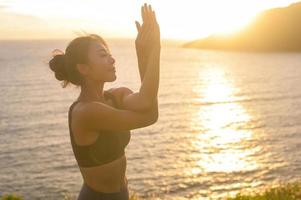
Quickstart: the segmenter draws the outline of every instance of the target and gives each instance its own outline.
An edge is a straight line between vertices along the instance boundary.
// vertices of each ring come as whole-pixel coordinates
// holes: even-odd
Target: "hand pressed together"
[[[135,21],[137,30],[138,32],[135,42],[138,59],[142,56],[144,57],[148,57],[151,52],[154,51],[160,51],[161,47],[160,40],[160,30],[159,25],[157,21],[155,13],[152,9],[151,5],[144,4],[141,8],[141,14],[143,22],[142,25],[137,21]]]

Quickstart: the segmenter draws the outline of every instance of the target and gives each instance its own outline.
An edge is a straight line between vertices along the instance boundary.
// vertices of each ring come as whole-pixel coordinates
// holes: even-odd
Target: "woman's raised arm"
[[[122,94],[120,95],[122,100],[122,104],[124,109],[144,112],[150,109],[158,109],[157,100],[157,96],[159,87],[160,71],[160,54],[161,50],[160,35],[160,29],[156,19],[155,13],[152,9],[150,5],[144,4],[141,9],[143,24],[141,25],[136,20],[137,31],[138,29],[138,34],[135,42],[136,46],[136,50],[138,58],[138,63],[140,76],[142,83],[139,92],[133,92],[127,88],[123,88],[120,90]]]

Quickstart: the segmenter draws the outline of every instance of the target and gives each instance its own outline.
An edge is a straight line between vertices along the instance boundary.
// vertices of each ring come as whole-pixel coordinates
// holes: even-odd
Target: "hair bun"
[[[55,76],[59,81],[66,80],[67,80],[67,74],[65,68],[65,55],[63,54],[59,54],[61,55],[55,55],[49,62],[49,66],[51,70],[55,72]]]

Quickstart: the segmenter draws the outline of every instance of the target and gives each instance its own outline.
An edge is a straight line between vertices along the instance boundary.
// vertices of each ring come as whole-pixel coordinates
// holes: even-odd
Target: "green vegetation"
[[[0,196],[1,200],[22,200],[24,199],[20,196],[19,196],[12,194],[6,194],[8,195],[3,195],[5,196],[1,197]]]
[[[245,195],[239,194],[235,196],[237,197],[231,198],[227,198],[227,200],[301,200],[301,183],[292,183],[288,184],[283,184],[279,186],[274,188],[270,188],[261,193],[256,193]]]
[[[263,192],[254,193],[250,194],[243,194],[239,193],[234,197],[229,197],[224,200],[301,200],[301,182],[299,183],[293,183],[283,184],[277,187],[267,189]],[[23,200],[23,198],[19,196],[17,196],[13,194],[9,194],[2,197],[0,197],[0,200]],[[134,192],[130,192],[130,200],[140,200]],[[73,200],[76,198],[68,196],[65,196],[64,200]]]

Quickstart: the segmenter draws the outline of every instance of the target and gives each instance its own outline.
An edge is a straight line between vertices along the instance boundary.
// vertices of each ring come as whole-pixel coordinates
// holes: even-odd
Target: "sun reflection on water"
[[[235,90],[237,90],[226,76],[222,68],[217,67],[213,69],[209,69],[205,72],[206,77],[200,77],[202,84],[197,85],[194,89],[198,96],[198,100],[201,104],[193,118],[191,127],[194,131],[198,131],[193,142],[196,154],[190,155],[195,158],[196,164],[191,170],[191,174],[197,174],[201,172],[224,172],[228,173],[233,172],[254,170],[258,167],[256,160],[252,159],[252,155],[258,151],[258,148],[248,148],[247,146],[248,140],[252,139],[254,133],[250,130],[244,129],[243,126],[251,122],[251,117],[244,107],[233,100],[235,99],[234,94]],[[201,73],[204,76],[204,72]]]

